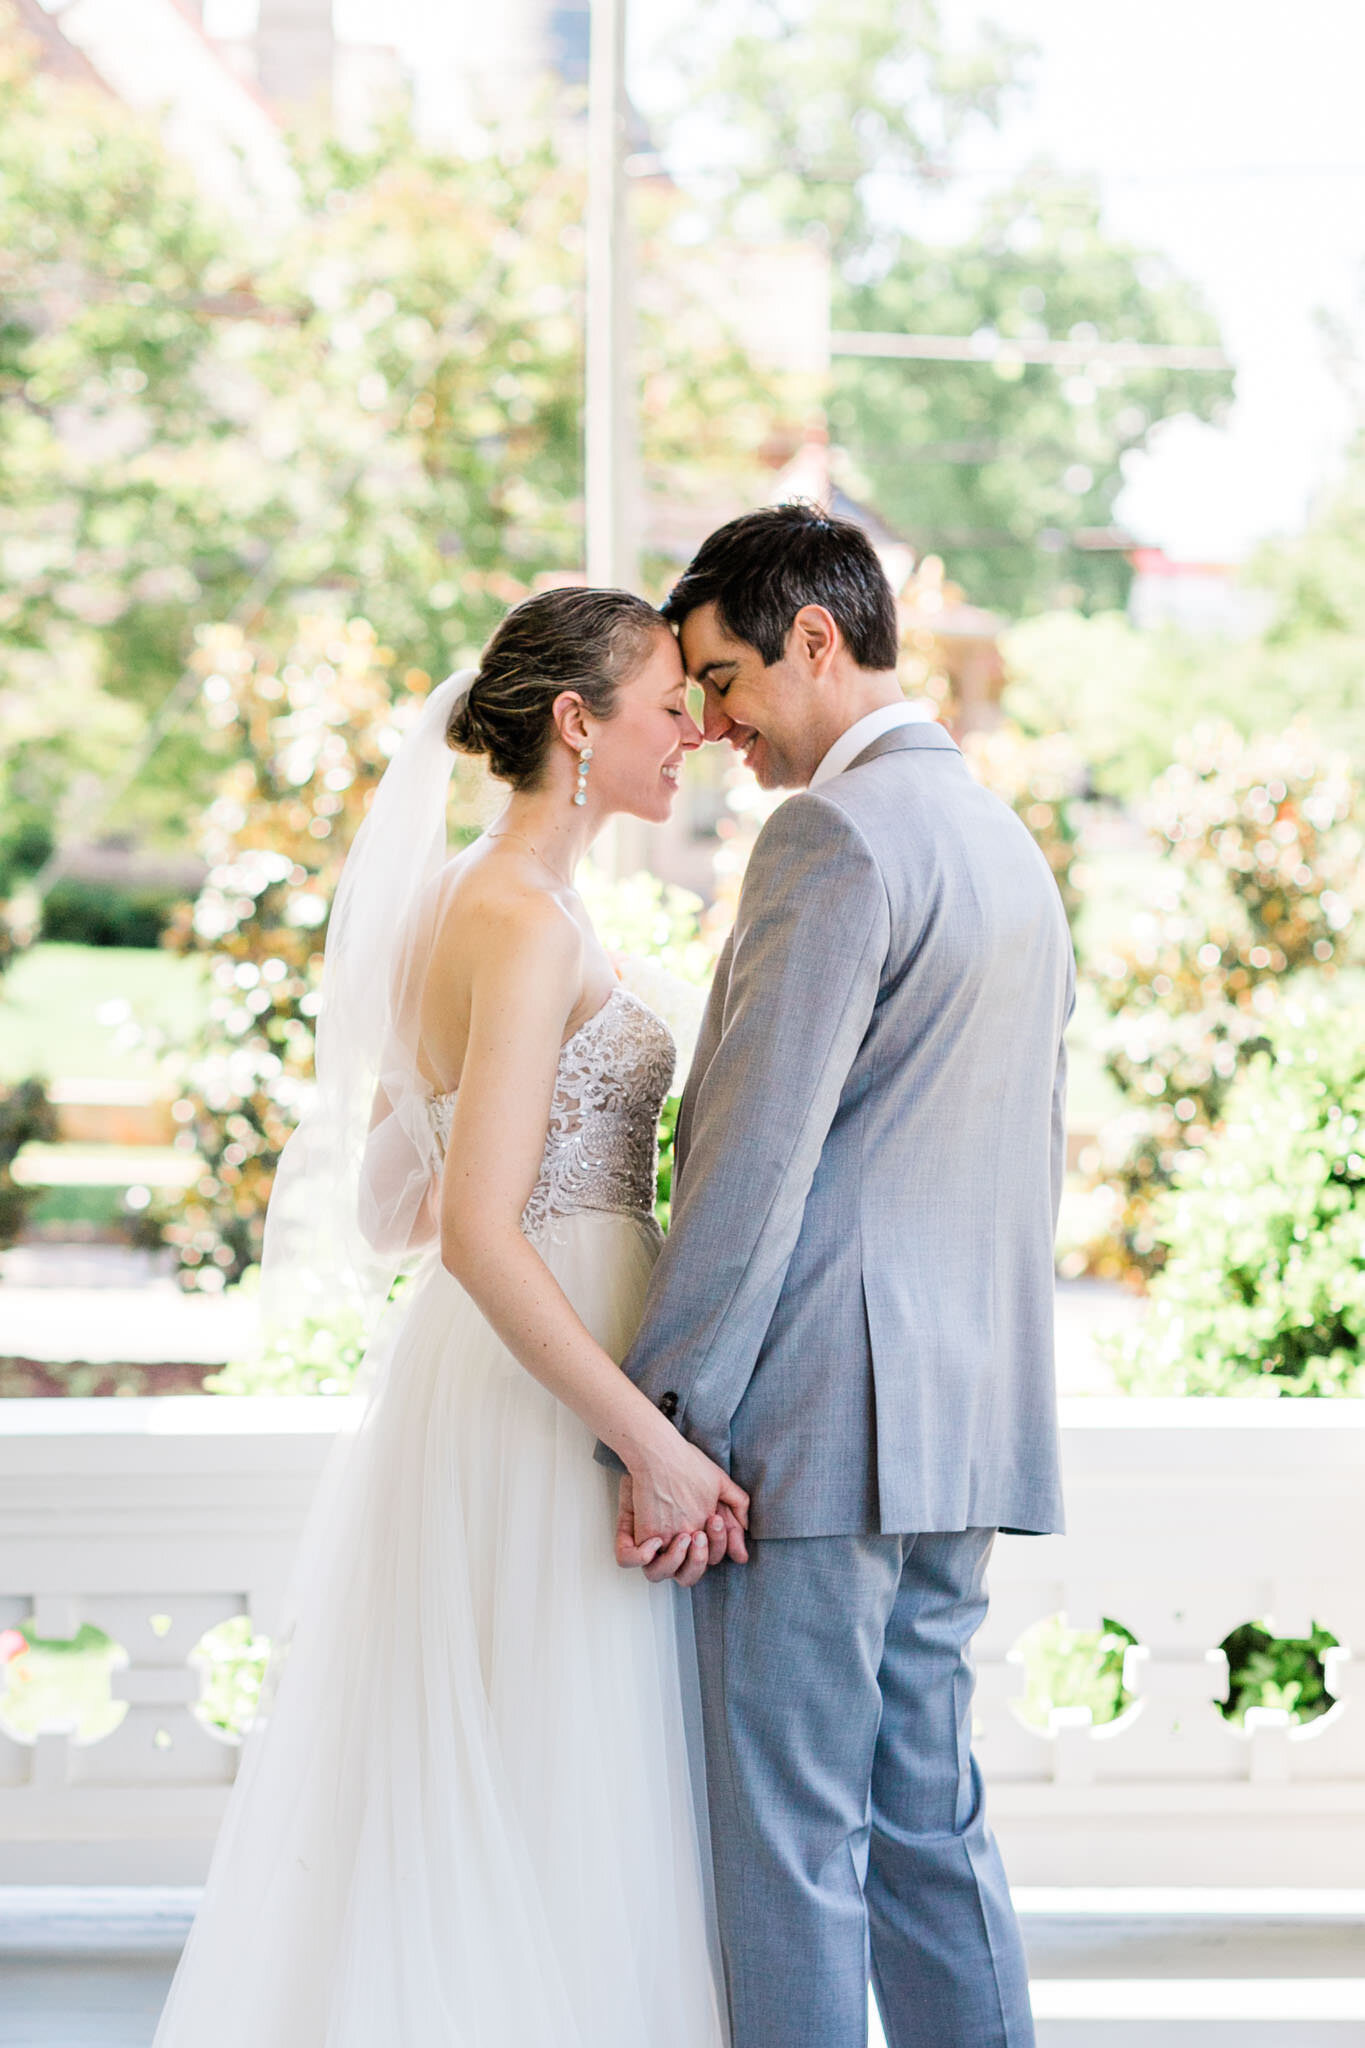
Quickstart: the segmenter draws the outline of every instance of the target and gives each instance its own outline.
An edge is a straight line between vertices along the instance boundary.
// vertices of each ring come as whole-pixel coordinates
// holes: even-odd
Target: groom
[[[897,622],[893,593],[862,530],[800,505],[740,517],[708,538],[664,606],[705,702],[705,737],[732,743],[766,789],[797,789],[758,835],[678,1117],[673,1223],[626,1372],[752,1496],[748,1563],[720,1563],[716,1539],[694,1597],[717,1892],[734,2048],[859,2048],[866,2041],[868,1960],[890,2048],[1022,2048],[1033,2041],[1023,1949],[971,1751],[972,1637],[986,1613],[985,1573],[995,1531],[1051,1532],[1061,1527],[1052,1356],[1053,1236],[1063,1168],[1064,1034],[1075,980],[1067,927],[1051,872],[1021,822],[973,780],[948,732],[907,706],[896,678]],[[635,1528],[636,1544],[678,1530]]]

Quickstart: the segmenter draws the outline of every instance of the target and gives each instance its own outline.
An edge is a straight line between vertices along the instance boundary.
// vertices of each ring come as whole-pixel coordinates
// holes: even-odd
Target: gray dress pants
[[[985,1822],[979,1773],[970,1751],[973,1672],[967,1648],[986,1611],[984,1576],[994,1531],[756,1540],[747,1566],[721,1565],[693,1593],[721,1939],[734,2048],[866,2048],[869,1968],[890,2048],[1032,2048],[1034,2039],[1023,1950],[999,1854]]]

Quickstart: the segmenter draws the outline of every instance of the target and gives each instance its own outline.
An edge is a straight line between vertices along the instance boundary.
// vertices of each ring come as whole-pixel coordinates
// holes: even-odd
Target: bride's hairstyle
[[[485,648],[476,677],[454,708],[446,730],[447,743],[458,751],[487,757],[493,774],[521,791],[536,785],[556,731],[551,708],[562,691],[575,691],[593,717],[608,721],[615,711],[617,689],[646,657],[653,636],[667,629],[659,613],[644,600],[621,590],[566,587],[531,596],[510,609]]]

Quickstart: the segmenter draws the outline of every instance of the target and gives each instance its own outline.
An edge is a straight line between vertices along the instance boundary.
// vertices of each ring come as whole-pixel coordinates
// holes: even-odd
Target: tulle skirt
[[[683,1690],[693,1683],[680,1596],[616,1568],[612,1554],[615,1490],[583,1425],[516,1364],[453,1278],[431,1257],[376,1339],[378,1393],[325,1476],[303,1545],[292,1635],[266,1716],[248,1739],[202,1907],[156,2035],[155,2048],[714,2048],[724,2040]],[[636,1327],[657,1243],[642,1220],[597,1212],[566,1219],[544,1253],[583,1319],[613,1356],[622,1356]]]

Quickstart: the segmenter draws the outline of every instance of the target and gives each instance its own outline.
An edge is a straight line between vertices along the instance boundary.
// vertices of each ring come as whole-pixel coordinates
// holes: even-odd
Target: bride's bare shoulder
[[[543,960],[575,964],[582,958],[583,934],[562,887],[551,881],[538,861],[507,848],[494,849],[475,846],[449,866],[441,910],[439,950],[446,960],[474,969],[482,962],[531,952]]]

